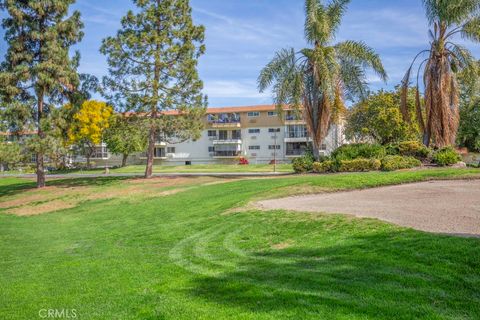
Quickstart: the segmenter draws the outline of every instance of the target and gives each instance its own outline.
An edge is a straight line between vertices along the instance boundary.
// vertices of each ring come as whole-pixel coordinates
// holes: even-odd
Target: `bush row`
[[[403,169],[408,169],[421,166],[422,162],[433,162],[440,166],[452,165],[462,160],[455,150],[450,147],[441,149],[435,151],[416,141],[407,141],[396,144],[392,144],[385,147],[377,144],[353,144],[341,146],[332,153],[331,157],[325,158],[318,162],[314,162],[313,157],[309,154],[304,157],[298,158],[293,161],[293,169],[298,173],[317,172],[315,173],[338,172],[357,172],[381,170],[386,171],[391,171]]]

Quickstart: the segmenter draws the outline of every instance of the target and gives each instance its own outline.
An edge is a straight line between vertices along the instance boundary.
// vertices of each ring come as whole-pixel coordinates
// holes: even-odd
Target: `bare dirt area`
[[[480,237],[480,180],[461,180],[459,181],[434,181],[377,188],[364,190],[301,196],[259,201],[255,205],[265,210],[271,210],[280,209],[305,212],[348,214],[364,218],[375,218],[395,224],[424,231],[449,234]]]

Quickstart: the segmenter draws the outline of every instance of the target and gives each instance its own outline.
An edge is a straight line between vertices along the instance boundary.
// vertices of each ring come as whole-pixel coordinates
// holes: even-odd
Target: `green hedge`
[[[451,147],[446,147],[444,148],[439,150],[434,153],[433,158],[433,162],[440,166],[448,166],[453,165],[457,163],[462,160],[461,156]]]
[[[318,162],[314,162],[313,165],[313,172],[318,173],[324,173],[331,172],[335,172],[337,166],[335,162],[330,160],[326,160],[328,161]]]
[[[418,159],[422,160],[426,159],[430,157],[432,153],[431,149],[425,146],[419,141],[406,141],[395,144],[391,144],[386,147],[387,153],[389,155],[398,155],[410,157],[414,157]]]
[[[377,159],[356,159],[354,160],[342,160],[340,161],[339,170],[341,172],[356,172],[375,171],[380,169],[381,165],[381,161]]]
[[[297,158],[292,161],[292,165],[293,169],[296,173],[305,173],[312,172],[313,168],[313,161],[310,157],[306,156],[302,156],[304,157]]]
[[[386,154],[386,150],[383,146],[376,144],[361,143],[359,144],[352,144],[344,145],[338,148],[332,153],[331,158],[339,162],[347,160],[364,159],[379,159],[383,158]]]
[[[417,159],[413,157],[397,156],[399,155],[395,156],[387,156],[383,159],[382,160],[381,165],[381,169],[384,171],[393,171],[403,169],[407,169],[421,166],[421,162]]]

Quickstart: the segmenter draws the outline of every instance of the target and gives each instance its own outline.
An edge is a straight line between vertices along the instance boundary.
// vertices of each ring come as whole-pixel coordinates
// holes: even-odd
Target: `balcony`
[[[213,153],[213,157],[216,158],[235,158],[241,156],[241,151],[216,151]]]
[[[217,115],[209,115],[208,117],[208,121],[212,128],[240,128],[241,126],[241,119],[239,115],[237,114],[221,114]]]
[[[286,157],[300,157],[304,155],[305,155],[306,150],[299,149],[295,149],[293,150],[287,150],[286,155]]]
[[[218,129],[227,128],[239,128],[241,127],[241,123],[239,118],[238,120],[220,121],[222,120],[214,121],[209,121],[209,125],[210,124],[212,128],[220,128]]]
[[[286,132],[284,142],[288,143],[303,142],[308,142],[309,140],[309,138],[307,132],[300,132],[296,131],[298,132]]]
[[[290,125],[300,125],[305,124],[305,122],[303,118],[299,116],[292,114],[286,114],[285,117],[285,124]]]
[[[215,145],[228,145],[226,144],[234,145],[238,145],[242,144],[242,142],[241,138],[237,139],[225,139],[219,138],[218,140],[214,140],[213,143]]]

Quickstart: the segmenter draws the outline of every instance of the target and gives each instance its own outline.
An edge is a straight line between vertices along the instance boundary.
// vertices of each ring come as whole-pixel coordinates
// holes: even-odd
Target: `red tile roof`
[[[207,108],[207,114],[232,113],[251,112],[255,111],[259,112],[264,111],[276,111],[276,105],[254,105],[252,106],[242,106],[220,107],[215,107]],[[171,111],[165,111],[161,113],[169,115],[177,115],[179,111],[173,110]],[[128,116],[136,113],[134,112],[127,112],[123,114]],[[291,109],[290,107],[286,107],[283,109],[287,110]]]

